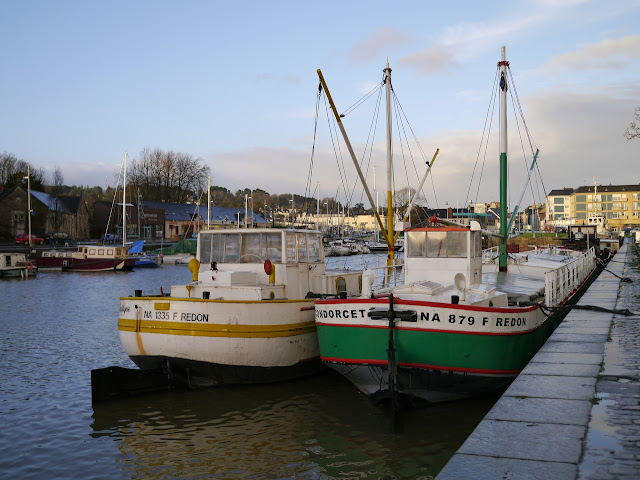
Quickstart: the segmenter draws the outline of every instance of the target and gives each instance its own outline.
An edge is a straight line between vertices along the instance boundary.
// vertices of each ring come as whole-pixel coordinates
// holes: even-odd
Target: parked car
[[[45,242],[51,245],[58,245],[69,246],[77,243],[73,237],[66,233],[60,232],[47,232],[44,237],[44,242]]]
[[[14,244],[18,245],[19,244],[29,244],[29,234],[20,234],[14,237]],[[31,237],[32,244],[42,244],[44,243],[44,239],[35,235],[32,234]]]
[[[100,239],[101,243],[104,244],[113,243],[113,244],[117,243],[122,242],[122,237],[118,235],[108,233],[108,234],[103,235]]]

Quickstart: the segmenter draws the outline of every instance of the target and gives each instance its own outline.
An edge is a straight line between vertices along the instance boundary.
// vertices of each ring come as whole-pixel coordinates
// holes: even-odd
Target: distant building
[[[602,218],[611,231],[619,231],[626,226],[640,226],[640,184],[616,185],[596,185],[590,186],[582,186],[574,189],[570,188],[565,188],[558,190],[552,190],[547,197],[547,221],[556,226],[579,225],[587,225],[593,223]]]
[[[89,213],[83,196],[61,196],[55,197],[47,193],[31,190],[31,228],[32,234],[42,236],[48,232],[59,232],[66,233],[79,240],[85,240],[89,238]],[[0,236],[6,238],[12,238],[16,235],[23,233],[28,233],[28,199],[27,191],[19,185],[11,189],[4,191],[0,195]]]
[[[138,204],[128,204],[125,208],[127,219],[127,239],[148,239],[176,241],[186,236],[190,236],[207,227],[207,208],[196,204],[182,204],[166,202],[148,201],[144,200]],[[110,202],[97,202],[94,206],[94,214],[96,225],[100,227],[104,232],[122,235],[122,204],[116,204],[113,209]],[[222,228],[245,227],[245,209],[227,208],[213,206],[210,212],[210,228]],[[250,228],[270,226],[262,216],[248,209],[246,219],[246,226]],[[111,218],[108,232],[106,229],[109,218]]]

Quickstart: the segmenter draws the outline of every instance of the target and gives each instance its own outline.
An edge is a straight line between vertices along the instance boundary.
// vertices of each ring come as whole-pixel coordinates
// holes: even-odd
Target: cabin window
[[[282,261],[282,237],[281,233],[266,233],[262,235],[265,240],[266,248],[266,256],[265,260],[268,259],[272,262],[278,262],[278,263]]]
[[[472,249],[472,257],[481,257],[482,255],[482,240],[480,232],[474,232],[470,235],[472,235],[472,243],[471,241]]]
[[[445,232],[427,232],[427,241],[426,247],[427,257],[432,258],[467,258],[467,237],[468,233],[465,231],[447,231]]]
[[[286,233],[285,237],[286,245],[286,262],[297,262],[296,249],[297,251],[295,233]]]
[[[303,233],[297,233],[298,255],[299,262],[304,263],[308,262],[307,253],[307,246],[306,235]]]
[[[104,249],[98,249],[98,255],[104,255]]]
[[[209,235],[205,234],[201,234],[199,240],[199,262],[206,264],[211,264],[211,257],[212,241],[215,239],[217,242],[218,236]]]
[[[226,234],[220,239],[224,241],[224,255],[222,261],[227,263],[231,262],[235,262],[239,259],[240,253],[240,238],[241,238],[239,234]]]
[[[113,249],[107,249],[107,255],[113,255]]]
[[[346,279],[345,278],[341,276],[336,278],[336,293],[339,295],[344,292],[345,295],[347,291]]]
[[[241,254],[239,261],[243,263],[252,263],[260,261],[264,262],[265,259],[262,259],[261,253],[260,237],[259,233],[255,234],[246,234],[242,235]]]
[[[321,261],[321,239],[319,235],[308,235],[308,246],[309,262],[317,262]]]
[[[426,232],[408,232],[408,244],[407,253],[408,257],[426,257],[426,247],[427,243]]]
[[[94,249],[90,249],[89,252],[90,255],[94,255],[96,254],[96,250]]]
[[[282,262],[281,233],[220,234],[211,234],[201,233],[199,241],[199,258],[201,263],[208,264],[212,262],[225,263],[239,262],[244,263],[260,263],[268,259],[274,262]]]

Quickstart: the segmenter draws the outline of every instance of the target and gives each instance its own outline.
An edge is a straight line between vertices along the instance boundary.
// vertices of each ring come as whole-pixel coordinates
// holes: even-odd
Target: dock
[[[579,305],[593,305],[619,311],[626,309],[635,312],[634,316],[573,309],[438,475],[436,480],[477,479],[636,479],[640,477],[640,314],[640,271],[638,265],[637,245],[625,243],[581,299]]]

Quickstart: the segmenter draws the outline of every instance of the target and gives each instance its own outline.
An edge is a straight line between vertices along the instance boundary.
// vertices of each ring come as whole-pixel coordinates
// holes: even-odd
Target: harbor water
[[[132,295],[137,288],[150,295],[190,281],[191,275],[185,265],[168,265],[155,269],[140,269],[126,273],[84,273],[40,272],[35,279],[0,281],[2,303],[0,352],[0,478],[41,479],[106,479],[245,478],[249,479],[330,478],[388,478],[433,479],[497,399],[486,398],[405,410],[399,415],[397,432],[393,431],[388,409],[373,404],[342,377],[329,371],[313,377],[285,383],[163,392],[91,405],[90,370],[115,365],[133,368],[119,341],[117,326],[119,297]],[[348,260],[355,268],[365,262],[374,267],[373,254]]]

